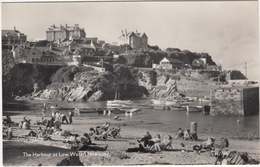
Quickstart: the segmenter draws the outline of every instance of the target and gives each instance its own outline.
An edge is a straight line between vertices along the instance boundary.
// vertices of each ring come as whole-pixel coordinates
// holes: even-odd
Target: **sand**
[[[86,152],[87,154],[80,155],[80,161],[85,165],[157,165],[187,165],[214,164],[216,157],[211,156],[209,152],[204,152],[199,154],[194,152],[181,152],[182,146],[179,144],[184,143],[186,150],[191,150],[192,146],[200,143],[207,139],[207,137],[214,135],[210,134],[210,130],[207,130],[207,134],[199,134],[199,140],[195,141],[173,140],[173,151],[164,151],[156,153],[128,153],[124,150],[128,148],[138,147],[138,143],[136,140],[143,136],[148,131],[154,136],[157,134],[162,134],[164,139],[167,135],[176,136],[176,132],[169,132],[161,130],[164,125],[162,124],[144,124],[144,122],[140,122],[130,121],[124,118],[124,115],[120,115],[121,120],[117,121],[113,119],[113,116],[110,117],[91,113],[86,117],[81,117],[77,116],[73,117],[73,124],[62,124],[62,129],[81,135],[86,132],[89,132],[90,127],[94,127],[99,126],[107,122],[111,123],[110,127],[121,127],[121,139],[109,139],[106,141],[93,141],[94,143],[102,145],[108,144],[108,148],[107,151],[101,152]],[[32,165],[34,166],[39,164],[46,165],[53,165],[56,161],[51,162],[55,159],[53,156],[41,158],[27,157],[23,156],[22,151],[12,154],[12,151],[15,152],[13,148],[24,143],[32,145],[33,144],[38,145],[31,149],[35,152],[41,152],[41,150],[47,146],[50,147],[49,152],[57,152],[58,151],[54,148],[61,149],[60,152],[65,149],[69,150],[70,146],[71,145],[63,143],[64,137],[56,135],[52,137],[56,141],[44,141],[32,138],[30,139],[21,138],[21,136],[29,133],[29,130],[22,130],[17,127],[13,126],[13,133],[15,137],[12,140],[3,140],[4,158],[4,165]],[[244,152],[248,152],[251,157],[259,161],[260,160],[259,145],[259,140],[239,140],[229,139],[230,145],[229,149]],[[32,120],[32,129],[36,129],[38,125],[33,125],[37,120],[41,120],[41,113],[27,111],[21,112],[12,111],[11,117],[14,122],[20,122],[24,116]],[[224,134],[215,135],[214,136],[218,141]]]

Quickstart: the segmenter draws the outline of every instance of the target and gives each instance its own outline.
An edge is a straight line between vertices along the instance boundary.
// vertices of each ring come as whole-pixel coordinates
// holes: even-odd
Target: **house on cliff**
[[[38,46],[28,47],[24,45],[20,45],[12,50],[14,59],[16,63],[28,63],[32,64],[53,65],[80,65],[82,60],[82,56],[86,55],[91,54],[93,53],[95,49],[92,45],[88,44],[69,43],[68,46],[64,45],[60,45],[58,46],[52,43],[48,43],[48,45],[46,46]]]
[[[130,48],[137,49],[148,49],[148,38],[146,34],[145,33],[133,32],[134,31],[129,32],[125,31],[124,33],[122,30],[122,33],[120,37],[119,38],[119,45],[126,45],[126,44],[130,46],[132,47]]]
[[[180,68],[184,66],[184,64],[181,60],[173,58],[168,58],[166,57],[162,59],[159,64],[153,64],[153,68],[158,69],[169,69]]]
[[[46,32],[46,39],[49,41],[57,41],[62,40],[60,41],[69,40],[70,37],[81,38],[85,38],[86,36],[86,34],[84,28],[80,28],[78,23],[73,26],[69,26],[66,24],[65,26],[59,25],[61,26],[56,26],[54,25],[50,26]]]
[[[17,45],[25,43],[27,40],[27,35],[24,35],[26,34],[19,32],[21,31],[16,30],[16,28],[15,26],[13,30],[2,30],[2,48],[3,50],[7,49],[11,50],[12,46],[12,45],[17,46]]]

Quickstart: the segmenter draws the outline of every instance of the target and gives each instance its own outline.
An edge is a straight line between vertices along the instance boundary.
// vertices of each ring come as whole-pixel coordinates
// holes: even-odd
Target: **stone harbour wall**
[[[254,87],[250,88],[237,88],[231,87],[229,88],[221,88],[211,89],[211,105],[210,114],[213,115],[229,115],[240,116],[249,115],[257,112],[259,108],[259,88]]]
[[[243,101],[244,115],[250,115],[254,114],[259,113],[259,87],[255,87],[253,88],[247,88],[243,89]]]
[[[243,111],[242,98],[241,94],[242,94],[240,89],[224,88],[217,88],[211,90],[211,105],[210,114],[213,115],[243,115]]]

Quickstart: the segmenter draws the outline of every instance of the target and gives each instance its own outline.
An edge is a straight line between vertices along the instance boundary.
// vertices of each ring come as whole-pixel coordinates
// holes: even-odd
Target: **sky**
[[[145,32],[148,37],[148,41],[149,45],[157,45],[163,49],[170,47],[179,48],[182,50],[188,50],[199,53],[204,52],[208,53],[217,64],[221,64],[223,69],[229,70],[236,69],[245,74],[244,64],[247,63],[247,77],[252,80],[259,80],[259,14],[257,1],[218,1],[210,2],[205,1],[195,2],[191,1],[181,2],[172,1],[162,2],[85,2],[33,3],[2,3],[2,17],[2,29],[13,29],[15,25],[17,30],[28,35],[27,39],[46,38],[46,31],[53,23],[57,26],[66,24],[70,26],[76,24],[85,29],[87,37],[98,37],[99,40],[104,40],[109,43],[112,42],[117,42],[122,30],[132,31]]]

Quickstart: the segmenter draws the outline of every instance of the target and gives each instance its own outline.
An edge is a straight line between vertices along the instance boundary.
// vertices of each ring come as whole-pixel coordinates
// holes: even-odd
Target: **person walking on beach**
[[[74,116],[74,112],[70,110],[69,111],[69,122],[71,125],[72,121],[72,117]]]
[[[42,113],[45,118],[45,112],[46,114],[47,106],[45,102],[43,105]]]
[[[77,105],[74,110],[74,112],[78,114],[80,117],[80,111],[78,107],[77,109]]]

